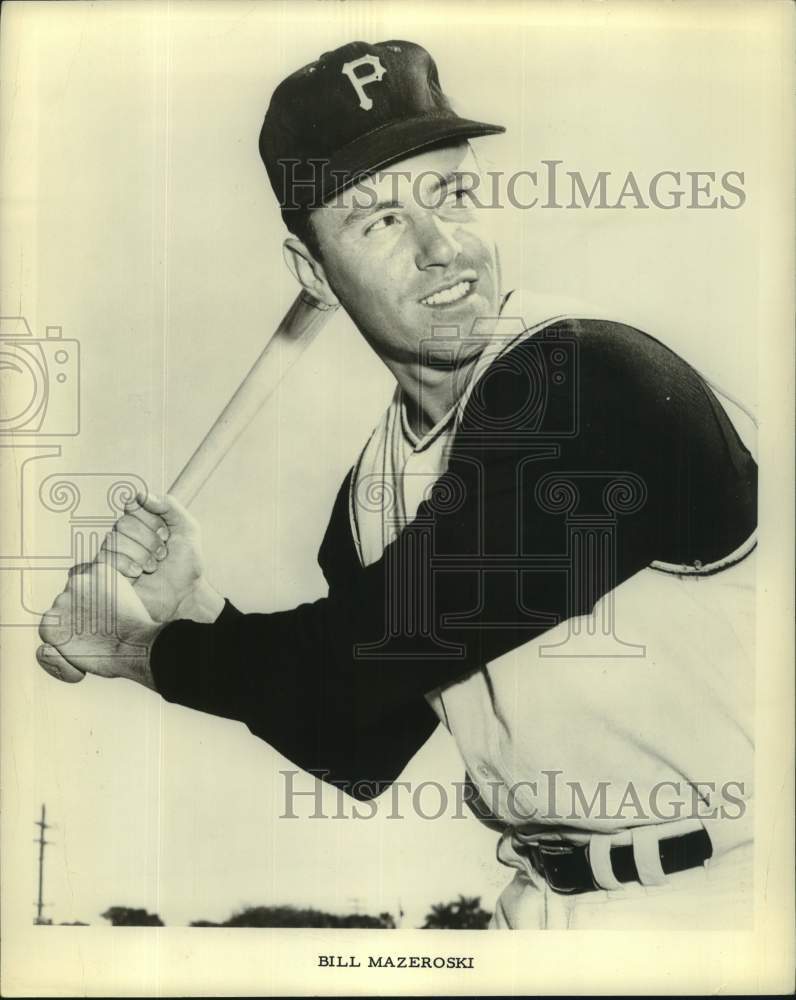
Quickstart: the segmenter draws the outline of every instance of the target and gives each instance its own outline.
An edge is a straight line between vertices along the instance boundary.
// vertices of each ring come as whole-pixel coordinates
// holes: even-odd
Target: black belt
[[[572,894],[594,891],[603,888],[595,882],[590,864],[587,844],[570,844],[548,841],[522,845],[516,849],[527,856],[536,871],[543,876],[551,888],[557,893]],[[698,867],[712,856],[712,845],[706,830],[701,829],[682,835],[659,840],[659,854],[662,871],[667,875]],[[632,845],[611,847],[610,860],[614,875],[619,883],[640,882]]]

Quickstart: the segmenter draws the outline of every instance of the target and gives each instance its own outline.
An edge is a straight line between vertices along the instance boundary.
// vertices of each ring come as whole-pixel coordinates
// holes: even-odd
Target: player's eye
[[[394,225],[399,221],[397,215],[384,215],[366,227],[364,231],[365,235],[369,235],[372,233],[381,231]]]
[[[469,189],[462,187],[457,187],[448,193],[442,205],[447,208],[467,208],[472,207],[472,197]]]

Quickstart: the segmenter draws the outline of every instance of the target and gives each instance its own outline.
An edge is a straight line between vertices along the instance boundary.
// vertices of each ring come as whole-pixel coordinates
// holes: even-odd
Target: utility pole
[[[34,924],[41,924],[46,923],[42,916],[42,911],[44,906],[43,897],[43,882],[44,848],[49,843],[45,838],[45,830],[51,828],[46,822],[46,806],[42,803],[41,814],[41,819],[34,822],[40,829],[39,839],[34,842],[39,844],[38,865],[38,886],[37,915]]]

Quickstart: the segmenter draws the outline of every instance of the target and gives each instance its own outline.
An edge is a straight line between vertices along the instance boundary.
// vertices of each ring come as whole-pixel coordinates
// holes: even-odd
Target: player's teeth
[[[471,282],[467,281],[463,281],[450,288],[434,294],[422,300],[423,304],[432,305],[446,304],[463,297],[469,290]]]

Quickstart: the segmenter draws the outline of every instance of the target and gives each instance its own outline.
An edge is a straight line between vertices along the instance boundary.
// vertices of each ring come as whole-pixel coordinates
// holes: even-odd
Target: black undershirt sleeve
[[[694,370],[653,338],[616,323],[567,321],[529,339],[491,365],[470,396],[447,468],[414,518],[377,562],[330,586],[329,596],[287,611],[241,615],[229,607],[214,624],[174,621],[159,634],[150,659],[157,689],[167,700],[239,721],[299,766],[352,789],[357,780],[371,785],[358,797],[371,797],[394,779],[437,724],[424,693],[455,681],[572,616],[587,613],[604,594],[656,560],[685,565],[707,565],[728,555],[752,533],[756,518],[756,466],[714,396]]]

